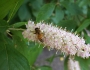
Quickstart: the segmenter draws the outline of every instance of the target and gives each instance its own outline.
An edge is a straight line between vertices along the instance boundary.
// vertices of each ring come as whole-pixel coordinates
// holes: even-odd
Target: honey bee
[[[35,33],[33,34],[36,34],[39,41],[42,42],[43,42],[43,34],[40,29],[41,28],[35,28]]]

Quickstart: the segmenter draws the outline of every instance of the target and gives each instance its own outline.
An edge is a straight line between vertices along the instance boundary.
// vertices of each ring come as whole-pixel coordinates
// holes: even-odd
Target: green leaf
[[[19,10],[18,13],[18,15],[21,21],[26,21],[24,20],[29,21],[27,20],[31,19],[31,15],[29,11],[29,10],[26,5],[22,5]]]
[[[39,22],[43,20],[45,20],[49,18],[52,14],[54,10],[55,6],[55,4],[51,3],[47,3],[49,4],[45,4],[41,9],[39,12],[37,18],[36,16],[36,21]]]
[[[88,6],[87,17],[88,18],[90,18],[90,8]]]
[[[28,47],[30,47],[27,57],[28,61],[29,59],[30,65],[33,65],[35,62],[37,58],[42,51],[43,50],[43,46],[39,46],[38,42],[37,44],[36,42],[36,46],[34,42],[34,44],[30,42],[30,46]]]
[[[8,23],[6,21],[2,20],[0,20],[0,32],[3,33],[7,30],[5,29],[8,29]]]
[[[89,66],[90,64],[90,58],[86,59],[84,59],[80,57],[77,57],[76,55],[75,60],[79,61],[80,66],[81,70],[90,70]]]
[[[85,19],[83,22],[76,31],[79,32],[81,31],[90,25],[90,19]]]
[[[11,5],[12,1],[13,0],[7,1],[9,0],[1,0],[0,3],[0,19],[3,19],[8,13],[11,8],[11,7],[12,3]]]
[[[30,0],[31,6],[32,7],[34,11],[38,10],[42,7],[43,3],[43,0]]]
[[[68,1],[63,1],[65,2],[61,2],[61,3],[67,10],[71,15],[82,15],[83,14],[80,7],[75,3],[71,3]]]
[[[72,20],[63,20],[61,21],[56,25],[60,25],[58,26],[65,28],[66,27],[68,31],[69,29],[71,32],[72,28],[74,31],[75,29],[77,26],[77,25],[76,21]]]
[[[0,3],[0,19],[2,19],[8,14],[11,9],[12,11],[9,18],[10,20],[11,18],[15,13],[19,4],[16,3],[21,3],[17,0],[8,0],[10,1],[6,0],[1,0]]]
[[[23,1],[24,0],[15,0],[15,3],[11,5],[13,5],[11,10],[10,11],[8,18],[8,22],[12,19],[15,14],[21,5]]]
[[[0,33],[0,70],[30,70],[30,67],[28,62],[26,58],[16,50],[13,48],[13,44],[8,44],[7,39],[8,38],[4,35]],[[9,41],[9,40],[8,39],[8,41]],[[12,42],[11,41],[11,43],[12,43]]]
[[[89,36],[86,34],[84,34],[85,40],[86,43],[90,43],[90,36]]]
[[[68,55],[65,59],[64,64],[64,70],[68,70],[68,61],[69,57]]]
[[[13,31],[13,40],[15,45],[15,49],[16,49],[25,56],[28,60],[30,65],[33,65],[35,62],[40,52],[42,51],[43,47],[41,45],[38,49],[39,44],[37,42],[36,44],[32,42],[28,42],[27,40],[23,38],[22,33],[23,32],[17,31]],[[29,43],[29,44],[28,45],[28,43]]]
[[[32,0],[34,1],[30,1],[32,9],[32,12],[35,17],[37,16],[39,11],[41,8],[43,4],[43,0]]]
[[[82,7],[86,5],[90,4],[90,0],[83,0],[79,2],[79,6]]]
[[[52,56],[46,59],[46,61],[50,62],[51,63],[52,63],[55,57],[55,55]]]
[[[18,22],[14,24],[9,27],[17,28],[22,26],[28,23],[26,22]]]
[[[51,70],[53,69],[49,66],[42,66],[37,69],[35,70]]]
[[[56,24],[60,22],[64,17],[64,11],[59,7],[61,6],[57,6],[55,12],[55,17],[51,19],[53,19],[53,20]]]

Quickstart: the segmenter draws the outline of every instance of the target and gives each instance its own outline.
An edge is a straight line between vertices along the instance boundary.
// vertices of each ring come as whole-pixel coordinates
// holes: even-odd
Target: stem
[[[26,29],[18,28],[20,29],[13,28],[9,28],[9,30],[22,30],[22,31]]]

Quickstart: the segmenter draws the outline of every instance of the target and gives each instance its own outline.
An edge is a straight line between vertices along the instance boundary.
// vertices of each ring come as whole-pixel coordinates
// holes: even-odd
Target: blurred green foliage
[[[29,42],[25,39],[23,38],[22,34],[22,30],[8,30],[11,28],[17,29],[21,28],[25,29],[25,23],[26,25],[28,20],[32,20],[36,22],[44,21],[48,23],[52,23],[51,22],[59,27],[65,28],[66,26],[67,30],[67,31],[71,31],[73,28],[73,32],[77,32],[79,35],[84,37],[86,41],[86,43],[90,43],[90,38],[89,34],[90,28],[90,0],[0,0],[0,70],[40,70],[38,69],[45,70],[52,70],[52,68],[48,66],[46,66],[38,67],[34,66],[34,64],[38,56],[41,52],[43,49],[41,44],[40,46],[42,47],[38,48],[39,44],[37,42],[36,46],[35,43],[31,42]],[[90,61],[90,59],[89,58],[85,63],[86,59],[82,59],[78,57],[77,60],[80,61],[81,70],[89,70],[88,65],[90,65],[90,64],[88,61]],[[65,60],[65,70],[67,70],[67,66],[68,56]],[[48,61],[51,63],[55,57],[53,56],[48,59]],[[86,66],[82,64],[86,64],[88,66]]]

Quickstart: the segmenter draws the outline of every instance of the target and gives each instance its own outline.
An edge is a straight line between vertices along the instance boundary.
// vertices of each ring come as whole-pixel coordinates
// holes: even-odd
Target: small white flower
[[[74,60],[71,58],[69,58],[68,63],[68,70],[81,70],[80,67],[79,62]]]
[[[90,55],[90,45],[89,44],[87,45],[85,44],[85,40],[84,39],[79,37],[79,36],[66,31],[60,28],[53,26],[50,24],[46,24],[43,22],[39,22],[41,23],[33,24],[35,23],[31,21],[30,20],[26,26],[28,28],[22,33],[25,39],[26,38],[29,40],[34,41],[38,41],[36,42],[40,41],[37,39],[37,35],[33,32],[35,32],[35,28],[40,28],[41,31],[44,35],[43,39],[43,43],[45,46],[49,46],[51,49],[55,49],[54,48],[58,50],[59,51],[60,51],[69,55],[73,55],[78,54],[76,55],[80,56],[84,58],[88,58]]]

